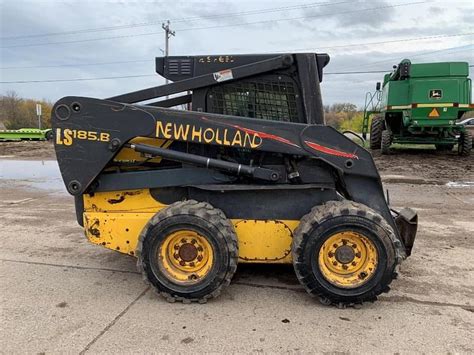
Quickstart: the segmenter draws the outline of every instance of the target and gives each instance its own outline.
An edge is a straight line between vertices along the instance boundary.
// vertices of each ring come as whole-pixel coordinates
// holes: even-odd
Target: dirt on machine
[[[471,81],[469,77],[469,66],[467,62],[448,62],[412,64],[410,60],[404,59],[399,65],[395,66],[392,73],[387,73],[384,77],[383,84],[377,83],[375,93],[366,93],[366,100],[363,125],[363,134],[365,139],[369,129],[370,122],[370,148],[374,150],[381,150],[382,154],[389,154],[391,145],[396,143],[407,145],[435,145],[437,151],[450,151],[456,146],[460,156],[469,156],[472,148],[472,134],[460,121],[466,113],[474,110],[474,105],[471,101]]]
[[[57,159],[66,188],[74,196],[78,222],[92,243],[136,257],[138,268],[148,282],[168,301],[203,302],[218,295],[228,286],[240,263],[292,264],[298,279],[307,291],[325,304],[344,306],[375,300],[378,295],[387,292],[401,262],[411,254],[417,227],[417,214],[408,207],[397,212],[388,205],[377,169],[369,152],[331,127],[325,125],[320,87],[324,67],[330,61],[327,54],[298,54],[176,56],[156,58],[156,71],[172,83],[102,99],[83,97],[64,97],[55,104],[52,114]]]

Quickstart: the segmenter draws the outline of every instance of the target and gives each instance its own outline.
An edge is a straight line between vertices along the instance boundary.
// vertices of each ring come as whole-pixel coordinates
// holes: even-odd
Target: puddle
[[[455,181],[453,182],[451,181],[447,183],[446,186],[452,188],[458,188],[473,187],[474,189],[474,182],[468,181]]]
[[[26,187],[34,189],[38,189],[62,192],[66,192],[60,173],[57,161],[53,160],[38,160],[34,161],[22,160],[0,160],[0,183],[10,185]]]

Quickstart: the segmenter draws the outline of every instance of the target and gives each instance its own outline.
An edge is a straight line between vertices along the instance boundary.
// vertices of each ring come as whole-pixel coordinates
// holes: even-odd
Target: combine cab
[[[391,144],[395,143],[406,144],[426,144],[435,145],[437,150],[450,151],[457,143],[459,155],[465,156],[469,155],[472,147],[472,135],[463,125],[458,125],[457,121],[462,118],[463,114],[474,109],[471,99],[471,81],[468,77],[469,71],[468,63],[460,62],[413,64],[408,60],[403,60],[392,73],[385,75],[382,88],[378,82],[376,93],[367,95],[364,114],[363,135],[367,136],[369,125],[369,118],[373,117],[370,127],[370,149],[381,149],[383,154],[389,153]]]
[[[139,269],[150,284],[169,301],[202,302],[217,296],[230,282],[239,263],[293,264],[297,277],[306,290],[326,304],[347,305],[373,300],[380,294],[389,290],[389,284],[396,275],[396,267],[411,253],[417,226],[417,215],[410,209],[395,211],[387,205],[379,175],[369,152],[324,123],[320,84],[329,57],[324,54],[285,54],[281,55],[233,55],[156,58],[157,72],[174,83],[103,99],[80,97],[65,97],[55,104],[52,113],[57,159],[66,188],[75,198],[78,223],[83,226],[87,237],[92,243],[136,257]],[[178,104],[182,109],[170,109]]]

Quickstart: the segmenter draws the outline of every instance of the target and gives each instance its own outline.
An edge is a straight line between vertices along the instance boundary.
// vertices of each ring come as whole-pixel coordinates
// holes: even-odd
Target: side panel
[[[251,220],[231,219],[238,237],[239,249],[239,262],[260,263],[291,263],[291,243],[294,232],[300,221],[290,220]],[[90,242],[118,252],[135,256],[139,236],[148,221],[155,213],[124,213],[114,212],[110,213],[86,212],[84,216],[84,225],[85,233]]]
[[[84,194],[84,212],[83,216],[85,233],[90,242],[117,251],[134,256],[140,233],[153,215],[167,206],[154,199],[148,190],[134,190],[136,191],[110,192],[97,193],[92,196]],[[239,262],[276,263],[291,263],[291,243],[294,231],[299,224],[299,220],[244,219],[236,218],[231,219],[238,237],[239,247]]]

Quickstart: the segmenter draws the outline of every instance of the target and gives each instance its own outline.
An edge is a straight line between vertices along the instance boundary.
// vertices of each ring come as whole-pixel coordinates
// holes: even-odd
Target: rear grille
[[[247,80],[215,86],[208,91],[208,112],[230,115],[289,122],[298,122],[297,99],[297,94],[294,83],[291,79],[285,80],[279,77],[255,80]]]
[[[167,68],[168,74],[173,75],[191,75],[192,73],[192,65],[193,63],[191,59],[169,59],[167,62],[168,67]]]

